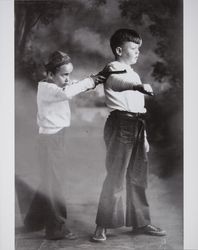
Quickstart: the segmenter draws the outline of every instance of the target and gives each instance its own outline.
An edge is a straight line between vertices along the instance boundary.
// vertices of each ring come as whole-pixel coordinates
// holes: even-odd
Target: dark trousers
[[[106,122],[104,130],[104,138],[107,150],[106,161],[106,166],[107,174],[105,179],[100,197],[96,219],[96,225],[107,228],[114,228],[124,226],[141,227],[150,224],[150,218],[149,207],[146,196],[145,190],[147,186],[148,166],[147,153],[146,155],[144,144],[144,121],[137,117],[128,117],[125,112],[115,111],[111,113]],[[122,195],[124,187],[125,180],[126,178],[126,218],[124,218],[123,199]]]
[[[65,202],[64,193],[61,186],[61,177],[63,173],[65,167],[63,164],[63,160],[65,145],[64,146],[65,139],[65,135],[66,129],[63,129],[56,134],[49,135],[45,134],[39,135],[38,140],[38,153],[40,168],[40,185],[33,199],[28,212],[25,218],[24,224],[31,230],[40,230],[45,228],[47,237],[54,237],[64,235],[67,230],[66,227],[66,222],[67,214]]]

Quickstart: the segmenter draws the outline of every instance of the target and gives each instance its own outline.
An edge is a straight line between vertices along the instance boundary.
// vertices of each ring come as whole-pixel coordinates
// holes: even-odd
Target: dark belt
[[[145,118],[145,113],[136,113],[125,111],[115,110],[111,112],[111,115],[115,115],[128,117],[133,118]]]

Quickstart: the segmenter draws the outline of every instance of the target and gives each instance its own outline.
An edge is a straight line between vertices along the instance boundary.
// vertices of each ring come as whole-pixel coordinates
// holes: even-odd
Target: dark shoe
[[[164,236],[166,235],[166,231],[159,228],[153,225],[146,225],[146,226],[138,228],[133,229],[133,231],[132,232],[136,234],[144,234],[156,236]]]
[[[102,227],[97,227],[94,234],[91,239],[92,241],[97,242],[103,242],[107,239],[106,234],[106,229]]]

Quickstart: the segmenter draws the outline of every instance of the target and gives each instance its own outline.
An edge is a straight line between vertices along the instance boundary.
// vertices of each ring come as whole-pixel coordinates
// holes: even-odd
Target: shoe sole
[[[163,232],[159,233],[152,232],[154,233],[150,232],[146,232],[142,234],[145,234],[153,236],[166,236],[166,233],[165,232],[161,233]]]
[[[106,238],[102,239],[98,239],[93,237],[90,239],[95,242],[102,242],[106,241]]]
[[[155,232],[151,232],[137,231],[132,231],[132,234],[137,235],[141,235],[141,234],[153,236],[165,236],[168,234],[165,232],[158,232],[160,233]]]

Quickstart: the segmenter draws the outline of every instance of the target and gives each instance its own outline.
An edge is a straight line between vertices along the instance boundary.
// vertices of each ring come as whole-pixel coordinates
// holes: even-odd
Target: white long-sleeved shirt
[[[109,76],[105,84],[104,83],[104,88],[106,100],[106,104],[110,111],[117,110],[132,112],[137,113],[144,113],[146,112],[145,105],[144,94],[141,93],[137,91],[132,90],[133,86],[138,84],[142,84],[139,75],[130,67],[132,66],[116,61],[112,62],[107,66],[109,66],[111,71],[116,71],[125,70],[128,72],[121,74],[113,74]]]
[[[70,125],[71,115],[69,103],[69,100],[80,93],[95,87],[95,84],[92,78],[87,78],[72,85],[68,85],[64,88],[59,88],[56,84],[43,81],[39,82],[38,86],[37,97],[37,110],[38,108],[37,117],[37,123],[39,127],[39,133],[44,134],[52,134],[56,133],[60,130],[65,127],[69,127]]]

